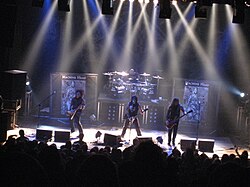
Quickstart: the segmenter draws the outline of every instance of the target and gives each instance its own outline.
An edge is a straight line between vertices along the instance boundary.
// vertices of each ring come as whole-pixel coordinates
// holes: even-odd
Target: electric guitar
[[[166,126],[168,129],[172,129],[175,125],[177,125],[178,120],[180,120],[180,119],[188,114],[193,112],[193,110],[191,110],[186,113],[177,118],[176,118],[173,120],[166,120]]]
[[[70,120],[74,120],[73,119],[79,109],[83,109],[82,110],[84,109],[84,105],[80,104],[82,105],[79,105],[76,109],[72,110],[66,112],[67,116],[71,117],[70,118]]]
[[[133,122],[135,119],[137,115],[135,116],[129,117],[129,114],[125,114],[123,118],[123,119],[127,120],[125,119],[129,119],[129,121],[133,123]],[[143,110],[143,113],[149,110],[148,108],[147,108]]]

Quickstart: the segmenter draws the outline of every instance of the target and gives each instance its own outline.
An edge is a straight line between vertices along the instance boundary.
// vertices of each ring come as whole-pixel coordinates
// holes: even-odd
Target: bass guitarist
[[[169,122],[174,121],[175,123],[172,128],[169,128],[168,131],[168,146],[171,146],[171,138],[172,140],[172,145],[175,146],[175,140],[177,133],[179,121],[179,119],[181,112],[184,114],[185,114],[184,108],[180,105],[179,100],[178,98],[174,98],[171,104],[168,109],[166,116],[167,121]],[[171,137],[172,135],[173,133],[173,138]]]
[[[130,125],[134,124],[136,129],[137,135],[137,136],[141,136],[141,133],[139,121],[138,116],[137,118],[138,113],[143,114],[143,111],[140,104],[139,105],[137,96],[133,96],[132,95],[131,100],[128,104],[127,109],[126,107],[127,113],[124,118],[125,120],[125,122],[122,131],[121,138],[123,138],[125,134],[127,129],[129,126]]]
[[[81,114],[82,112],[85,108],[85,100],[83,98],[84,92],[80,90],[77,90],[74,98],[72,98],[70,107],[71,111],[68,111],[69,117],[70,115],[71,125],[71,132],[73,133],[75,131],[75,127],[77,127],[79,131],[79,135],[83,134],[83,130],[81,122]]]

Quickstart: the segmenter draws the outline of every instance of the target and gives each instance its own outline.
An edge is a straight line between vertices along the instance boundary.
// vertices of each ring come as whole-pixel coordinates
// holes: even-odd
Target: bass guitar
[[[133,122],[136,117],[137,116],[129,117],[129,114],[125,114],[123,118],[123,119],[127,120],[125,119],[129,119],[130,122]],[[143,113],[149,110],[148,108],[147,108],[143,110]]]
[[[188,114],[193,112],[193,110],[191,110],[186,113],[177,118],[176,118],[173,120],[168,120],[166,121],[166,125],[168,129],[172,129],[176,124],[177,126],[177,123],[180,119]]]
[[[84,105],[79,105],[76,109],[68,111],[67,112],[66,114],[68,114],[66,115],[70,117],[70,120],[73,120],[74,116],[76,115],[77,111],[81,109],[82,111],[84,109]]]

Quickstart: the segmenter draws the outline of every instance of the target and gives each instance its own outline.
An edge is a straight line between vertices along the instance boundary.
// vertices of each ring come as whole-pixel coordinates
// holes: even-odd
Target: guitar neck
[[[178,118],[176,119],[181,119],[183,117],[187,115],[188,114],[184,114],[182,115]]]
[[[186,113],[177,118],[176,120],[178,120],[190,113],[194,111],[191,110]]]

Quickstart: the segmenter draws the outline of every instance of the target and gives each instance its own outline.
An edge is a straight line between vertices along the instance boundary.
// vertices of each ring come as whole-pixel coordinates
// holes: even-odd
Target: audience
[[[176,148],[169,155],[158,146],[151,141],[139,142],[139,140],[135,139],[132,146],[125,148],[122,152],[120,149],[107,146],[103,148],[94,147],[89,150],[87,144],[83,140],[83,136],[78,137],[80,139],[72,144],[70,141],[65,143],[59,150],[55,144],[49,145],[46,142],[30,141],[25,137],[23,129],[18,132],[21,137],[10,136],[6,142],[0,148],[0,161],[1,171],[0,179],[2,186],[122,186],[188,186],[192,187],[201,186],[213,187],[220,186],[248,186],[250,170],[248,156],[248,152],[244,151],[240,154],[236,147],[236,154],[225,154],[220,158],[215,153],[210,159],[205,153],[199,154],[194,148],[188,149],[182,153]]]
[[[25,130],[21,129],[19,131],[19,137],[15,140],[18,142],[26,142],[30,140],[26,137],[25,136],[24,131]]]

